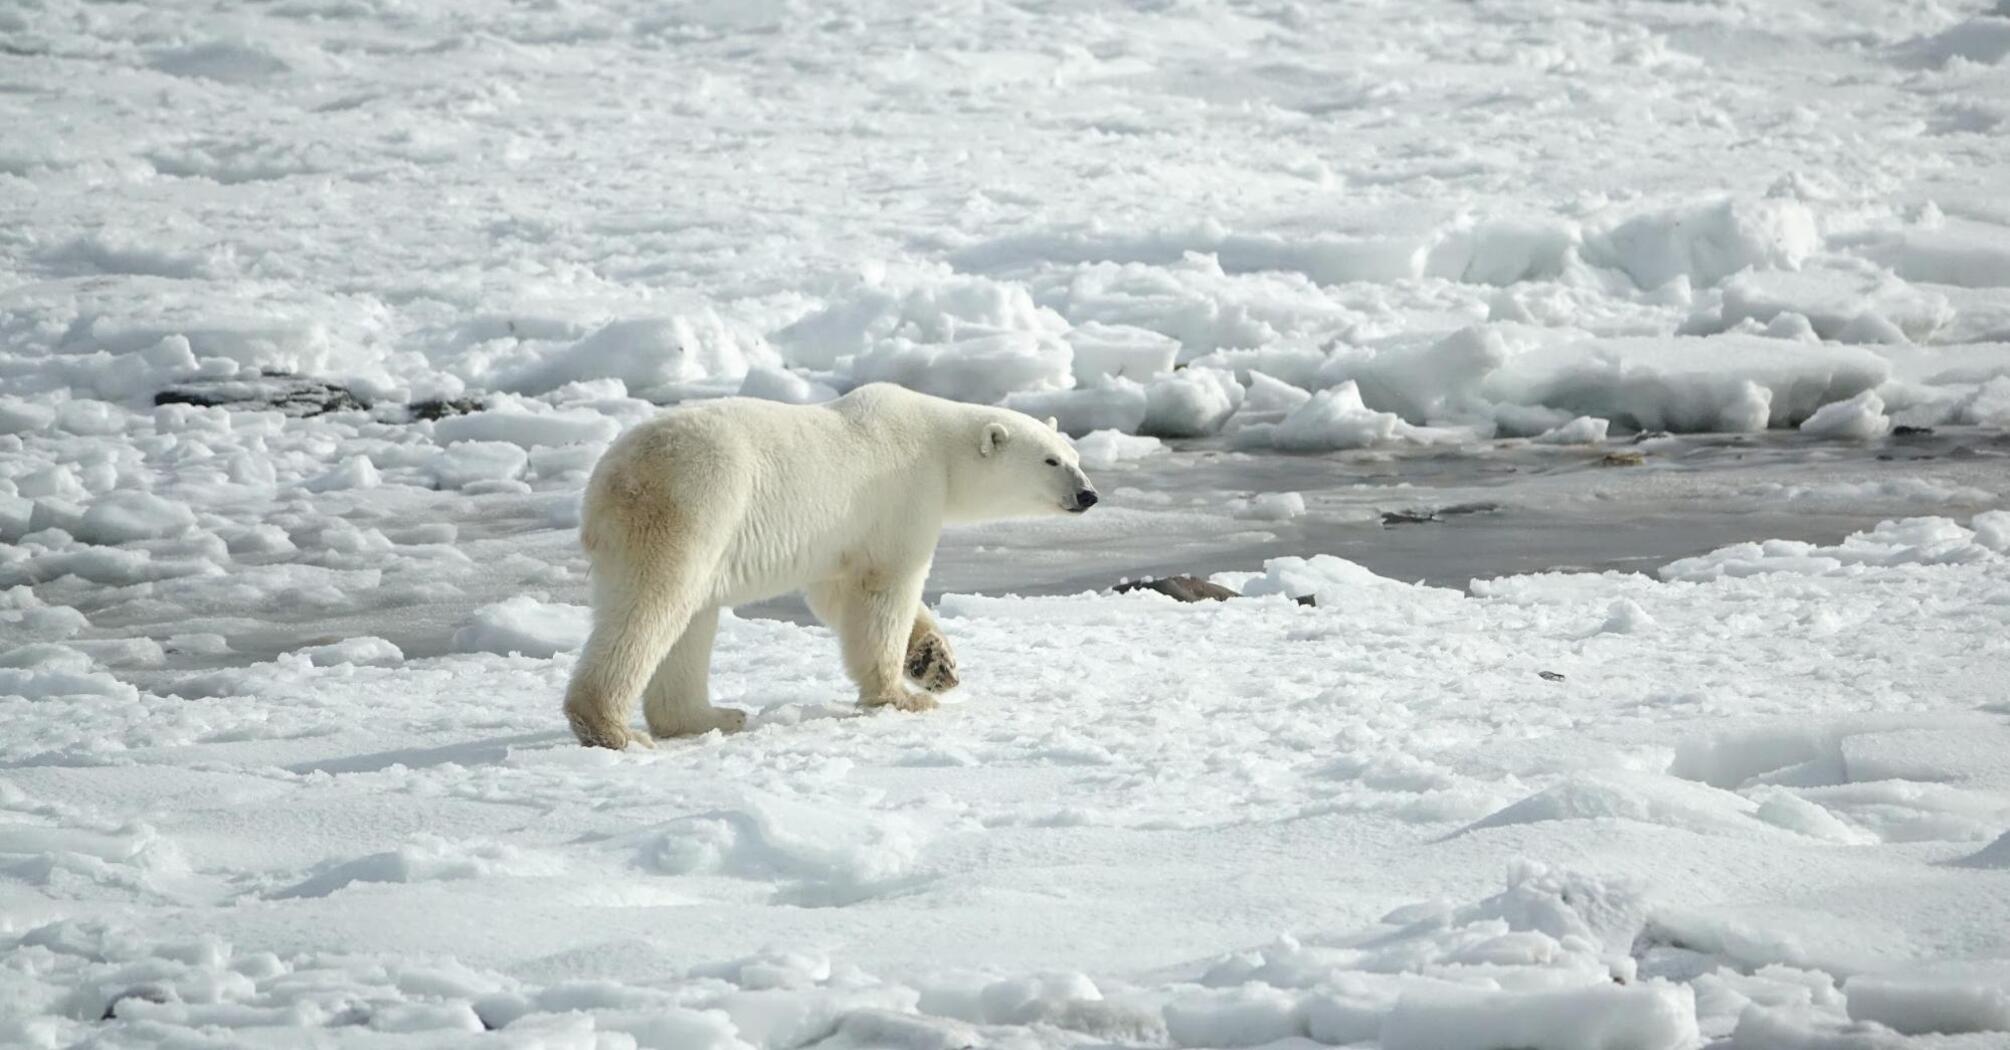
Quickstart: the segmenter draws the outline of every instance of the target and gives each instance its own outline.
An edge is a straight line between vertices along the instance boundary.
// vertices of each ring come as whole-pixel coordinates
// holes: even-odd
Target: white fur
[[[953,655],[920,601],[942,524],[1085,510],[1079,494],[1094,494],[1072,448],[1051,426],[1010,410],[958,403],[875,383],[823,405],[799,406],[736,397],[677,408],[628,431],[601,458],[585,492],[581,533],[592,567],[594,627],[567,691],[565,712],[581,743],[612,747],[649,741],[626,726],[632,699],[642,692],[650,735],[662,737],[740,728],[745,716],[709,704],[707,678],[718,609],[799,590],[840,639],[846,666],[864,705],[923,711],[936,705],[933,696],[905,684],[908,668],[939,689],[955,685]]]

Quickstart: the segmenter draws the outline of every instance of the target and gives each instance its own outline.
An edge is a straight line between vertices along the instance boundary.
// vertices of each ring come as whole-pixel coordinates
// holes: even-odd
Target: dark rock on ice
[[[1128,593],[1141,590],[1153,591],[1183,602],[1222,601],[1242,597],[1238,592],[1214,582],[1191,575],[1176,575],[1162,578],[1121,582],[1112,589],[1116,593]],[[1293,599],[1302,606],[1316,606],[1313,595],[1301,595]]]
[[[315,416],[331,412],[365,410],[370,406],[348,388],[324,381],[284,374],[268,374],[255,377],[189,381],[168,386],[157,393],[153,400],[154,405],[186,404],[204,407],[224,407],[250,410],[274,409],[293,417]]]
[[[129,989],[114,996],[106,1006],[99,1020],[108,1021],[116,1019],[119,1005],[127,1000],[138,1000],[156,1004],[164,1004],[170,1001],[169,994],[162,988],[151,986],[140,986]]]
[[[453,416],[465,415],[484,410],[485,404],[481,399],[468,397],[448,399],[429,399],[413,402],[407,411],[413,421],[435,421]]]
[[[1139,590],[1147,590],[1166,595],[1182,602],[1219,601],[1240,597],[1236,591],[1204,579],[1189,575],[1177,575],[1155,579],[1130,581],[1118,584],[1113,590],[1117,593],[1128,593]]]

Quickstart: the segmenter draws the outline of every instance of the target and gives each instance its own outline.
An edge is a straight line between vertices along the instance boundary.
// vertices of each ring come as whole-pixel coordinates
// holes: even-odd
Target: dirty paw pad
[[[932,692],[941,692],[956,688],[959,682],[956,671],[955,659],[945,640],[938,635],[928,635],[918,640],[911,646],[907,655],[905,667],[906,674],[918,684]]]

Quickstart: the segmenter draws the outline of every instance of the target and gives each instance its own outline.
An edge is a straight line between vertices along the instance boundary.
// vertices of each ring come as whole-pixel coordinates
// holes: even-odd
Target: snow
[[[1931,227],[1881,235],[1867,242],[1866,254],[1904,280],[1961,287],[1996,288],[2010,286],[2010,248],[1989,224],[1956,218],[1943,220]],[[2000,21],[2003,28],[2010,31],[2010,17]]]
[[[1272,445],[1279,450],[1305,452],[1355,449],[1401,441],[1424,443],[1456,437],[1449,431],[1413,426],[1393,412],[1381,412],[1366,408],[1358,384],[1350,379],[1336,387],[1323,389],[1290,413],[1273,428],[1249,428],[1250,444],[1257,433],[1266,433]]]
[[[1356,383],[1363,400],[1372,395],[1376,402],[1412,422],[1455,420],[1475,414],[1482,404],[1477,389],[1480,383],[1504,364],[1509,354],[1505,341],[1497,332],[1467,327],[1428,344],[1337,353],[1321,367],[1322,378]]]
[[[432,474],[440,486],[447,488],[464,488],[479,483],[514,480],[528,465],[528,456],[517,443],[488,440],[469,440],[448,445],[433,461]]]
[[[1867,390],[1847,400],[1824,404],[1799,425],[1803,433],[1820,436],[1856,440],[1868,440],[1881,436],[1891,429],[1892,422],[1885,412],[1885,404],[1874,390]]]
[[[297,651],[317,666],[348,664],[368,666],[395,666],[403,662],[403,654],[395,644],[379,637],[365,636],[322,645],[306,647]]]
[[[833,399],[838,395],[834,389],[798,373],[771,367],[755,367],[748,371],[738,392],[740,396],[759,398],[793,404],[812,404]]]
[[[1074,372],[1078,383],[1089,386],[1106,377],[1128,379],[1140,383],[1171,371],[1178,357],[1180,342],[1166,335],[1136,326],[1089,321],[1072,328],[1069,337]]]
[[[1635,601],[1628,599],[1621,599],[1614,602],[1609,608],[1607,619],[1600,629],[1604,633],[1634,634],[1655,630],[1659,626],[1651,615]]]
[[[1974,391],[1961,405],[1955,417],[1962,422],[1997,427],[2010,427],[2010,376],[2000,376],[1989,380]]]
[[[440,420],[432,426],[434,439],[444,444],[466,441],[496,441],[513,443],[528,448],[543,446],[577,444],[608,444],[620,430],[619,424],[599,413],[581,410],[536,412],[495,410],[477,412]]]
[[[847,361],[854,382],[891,381],[945,397],[992,403],[1013,392],[1065,389],[1073,385],[1070,348],[1061,337],[1069,325],[1057,313],[1035,303],[1024,288],[977,277],[931,274],[900,292],[863,285],[836,303],[788,327],[776,337],[794,350],[796,362],[812,367],[829,367]]]
[[[0,808],[0,1045],[785,1048],[1170,1046],[1985,1048],[2010,1039],[2010,745],[2001,686],[2010,603],[2010,208],[2010,11],[1986,3],[970,5],[311,0],[252,5],[41,3],[0,14]],[[966,684],[927,717],[857,713],[832,636],[786,602],[723,616],[712,689],[750,728],[618,754],[576,749],[555,709],[588,623],[578,495],[606,443],[667,403],[736,395],[809,405],[878,379],[1057,419],[1105,496],[1091,515],[951,530],[930,587]],[[1108,586],[1178,572],[1213,578],[1246,597],[1189,605]]]
[[[1295,492],[1272,492],[1259,494],[1249,498],[1232,501],[1229,506],[1231,514],[1239,518],[1270,521],[1283,521],[1304,516],[1307,512],[1306,503],[1302,494]]]
[[[448,655],[415,656],[363,633],[222,671],[136,672],[110,648],[43,642],[0,656],[8,770],[0,782],[0,853],[8,857],[10,1039],[62,1045],[104,1021],[143,1040],[264,1023],[430,1041],[489,1025],[530,1046],[566,1031],[701,1045],[789,1046],[827,1036],[870,1046],[972,1042],[1225,1046],[1281,1040],[1414,1046],[1670,1047],[1777,1032],[1998,1032],[2002,985],[1972,958],[1997,954],[1995,940],[1942,941],[1931,915],[1986,914],[2003,892],[1985,855],[2010,805],[1992,671],[2010,595],[2002,514],[1894,523],[1810,553],[1855,570],[1662,581],[1628,574],[1517,576],[1463,591],[1408,585],[1336,557],[1283,558],[1223,579],[1251,598],[1184,606],[1151,595],[945,598],[938,610],[973,677],[931,718],[852,716],[830,636],[821,629],[730,616],[722,620],[716,695],[755,714],[750,731],[618,754],[574,748],[551,713],[584,627],[584,609],[521,595],[478,609]],[[26,588],[6,592],[16,612],[40,610]],[[464,542],[433,528],[410,540]]]
[[[1145,412],[1139,426],[1142,431],[1155,436],[1176,438],[1206,436],[1220,429],[1242,403],[1244,390],[1231,373],[1220,369],[1205,367],[1189,367],[1154,380],[1146,389]]]
[[[56,416],[55,408],[12,396],[0,396],[0,434],[20,434],[36,432],[46,429],[52,424]]]
[[[332,469],[301,482],[302,487],[311,492],[325,492],[374,488],[382,483],[382,476],[368,456],[359,454],[346,457]]]
[[[1400,1000],[1379,1034],[1385,1050],[1481,1050],[1503,1046],[1555,1048],[1559,1050],[1674,1050],[1695,1045],[1698,1039],[1693,1002],[1687,989],[1655,985],[1620,987],[1608,984],[1579,989],[1518,995],[1481,994]]]
[[[1105,470],[1163,451],[1164,445],[1158,439],[1146,436],[1132,436],[1113,429],[1103,429],[1090,432],[1074,442],[1084,470]]]
[[[1143,425],[1148,411],[1148,396],[1144,386],[1127,379],[1106,376],[1093,387],[1063,391],[1014,393],[1003,399],[1004,405],[1039,419],[1053,419],[1062,433],[1087,435],[1100,430],[1132,435]]]
[[[1585,260],[1622,271],[1642,289],[1658,289],[1680,279],[1693,286],[1713,284],[1747,269],[1796,269],[1821,246],[1816,216],[1800,201],[1771,198],[1750,201],[1726,198],[1695,205],[1684,205],[1627,218],[1609,228],[1587,231],[1584,243]]]
[[[1801,484],[1768,483],[1754,488],[1751,495],[1792,503],[1863,508],[1880,505],[1919,509],[1941,504],[1988,503],[1993,499],[1985,490],[1964,486],[1951,486],[1922,478],[1901,477],[1872,482],[1851,482],[1841,481]]]
[[[1876,1022],[1903,1034],[1984,1032],[2010,1033],[2010,989],[1980,973],[1971,984],[1954,983],[1946,976],[1924,977],[1892,977],[1869,975],[1852,978],[1843,986],[1852,1020]]]
[[[187,505],[140,491],[116,491],[96,499],[86,508],[73,531],[76,538],[84,542],[113,546],[138,540],[168,537],[191,529],[195,524],[195,515]]]
[[[1547,347],[1516,356],[1486,375],[1479,389],[1502,403],[1543,405],[1571,413],[1604,418],[1634,429],[1688,431],[1759,431],[1775,426],[1799,425],[1824,406],[1874,390],[1890,376],[1891,364],[1862,348],[1818,346],[1747,335],[1725,335],[1709,338],[1599,340],[1587,345]]]
[[[1994,561],[2005,549],[2000,512],[1989,512],[1970,521],[1970,528],[1944,517],[1923,517],[1883,523],[1868,532],[1855,533],[1833,546],[1779,540],[1737,545],[1666,565],[1659,572],[1664,579],[1689,581],[1774,573],[1817,575],[1853,575],[1872,565],[1937,565]]]
[[[758,335],[746,333],[708,309],[669,317],[628,318],[609,322],[569,346],[549,351],[535,361],[497,378],[499,388],[529,393],[545,393],[573,381],[616,378],[641,395],[673,396],[686,387],[697,386],[709,380],[742,380],[751,365],[776,365],[780,360]]]
[[[1587,416],[1578,416],[1568,422],[1550,428],[1537,435],[1533,440],[1543,444],[1572,445],[1599,444],[1605,442],[1609,429],[1609,421]]]
[[[1242,407],[1243,412],[1286,415],[1311,399],[1311,395],[1301,388],[1252,368],[1249,372],[1248,392]]]
[[[1940,32],[1910,42],[1902,49],[1907,59],[1920,65],[1942,68],[1957,62],[1991,65],[2010,57],[2010,16],[1997,11],[1985,16],[1967,19]]]
[[[1417,590],[1378,575],[1353,562],[1331,555],[1316,555],[1309,558],[1290,557],[1267,560],[1261,573],[1217,573],[1214,580],[1246,596],[1282,595],[1294,598],[1312,596],[1322,605],[1358,604],[1375,596],[1410,592]],[[1419,600],[1435,599],[1443,589],[1430,589],[1430,599],[1417,595]],[[1302,506],[1302,497],[1295,504]]]
[[[1746,271],[1724,283],[1720,323],[1727,328],[1741,327],[1745,322],[1765,325],[1767,332],[1810,342],[1830,341],[1899,344],[1929,340],[1955,318],[1955,311],[1944,294],[1895,278],[1880,267],[1853,260],[1839,260],[1822,267],[1806,267],[1799,271]]]
[[[504,601],[484,606],[474,611],[468,623],[454,633],[453,647],[458,651],[524,655],[547,658],[559,653],[575,650],[584,644],[590,623],[587,608],[580,606],[549,603],[529,595],[519,595]]]

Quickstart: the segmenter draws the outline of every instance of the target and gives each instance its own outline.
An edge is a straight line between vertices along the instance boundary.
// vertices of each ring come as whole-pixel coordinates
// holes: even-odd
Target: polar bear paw
[[[624,750],[631,746],[643,748],[653,748],[653,742],[647,734],[637,732],[622,724],[611,720],[573,717],[570,721],[576,737],[583,746]]]
[[[907,676],[930,693],[941,693],[957,688],[959,681],[954,654],[943,636],[931,630],[912,641],[906,655],[904,669]]]
[[[906,712],[917,713],[932,710],[938,708],[938,702],[934,696],[927,693],[904,689],[891,695],[861,699],[861,706],[870,709],[889,707]]]

